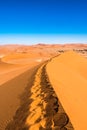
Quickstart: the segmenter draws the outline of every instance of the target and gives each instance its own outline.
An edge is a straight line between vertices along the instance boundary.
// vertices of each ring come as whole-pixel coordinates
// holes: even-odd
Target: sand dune
[[[4,73],[5,71],[5,73],[10,71],[8,70],[13,70],[15,68],[19,68],[20,66],[21,65],[17,65],[10,63],[8,63],[1,60],[3,59],[0,59],[0,74]]]
[[[21,56],[21,62],[18,63],[20,64],[14,64],[11,62],[9,62],[10,61],[12,60],[8,59],[8,63],[7,62],[2,60],[1,58],[0,63],[0,130],[4,130],[6,126],[13,117],[14,116],[16,111],[20,105],[20,98],[19,98],[22,93],[27,86],[28,82],[32,81],[31,80],[32,75],[35,75],[33,74],[37,67],[35,67],[36,65],[40,64],[39,62],[35,62],[35,60],[33,60],[27,64],[25,63],[26,64],[21,64],[22,61],[23,63],[23,59]],[[10,55],[12,59],[13,56],[14,55]],[[15,55],[15,60],[17,60],[17,58]],[[34,68],[32,69],[33,66]],[[20,61],[20,58],[19,59]]]
[[[3,57],[2,60],[4,62],[11,64],[17,64],[24,65],[29,64],[33,62],[41,62],[46,60],[50,57],[43,55],[38,54],[40,53],[13,53],[15,54],[10,54]]]
[[[20,47],[16,46],[13,50],[11,45],[11,47],[10,47],[12,54],[10,53],[1,58],[0,63],[0,107],[1,105],[0,112],[0,130],[26,130],[72,130],[75,128],[77,130],[83,129],[86,130],[86,123],[82,122],[87,119],[86,118],[87,114],[86,113],[87,108],[86,105],[86,95],[87,77],[86,68],[87,64],[87,60],[80,55],[74,52],[70,51],[63,54],[59,55],[59,51],[58,54],[57,51],[56,45],[50,45],[43,45],[39,44],[28,48],[27,46],[23,47],[23,46]],[[59,56],[56,57],[52,58],[52,60],[49,60],[49,58],[54,56],[57,54]],[[54,52],[53,48],[54,46],[55,50]],[[44,52],[44,51],[46,47],[46,52]],[[25,52],[21,52],[21,50],[23,51]],[[72,126],[73,123],[74,128]],[[31,50],[27,50],[30,49],[31,47]],[[8,45],[7,48],[9,48]],[[52,53],[50,52],[53,51]]]
[[[29,54],[23,54],[13,53],[15,54],[10,54],[5,56],[0,59],[0,85],[8,81],[9,80],[10,80],[15,77],[27,70],[33,66],[37,65],[42,62],[43,62],[43,60],[40,56],[40,58],[37,57],[37,55]]]
[[[47,71],[49,78],[50,81],[55,90],[57,95],[58,95],[60,102],[62,103],[63,107],[70,118],[71,121],[75,130],[86,130],[87,128],[87,59],[84,58],[78,54],[72,51],[68,52],[64,52],[66,53],[60,55],[60,56],[54,58],[48,63],[47,67]]]
[[[34,67],[33,65],[31,66],[30,66],[16,70],[9,72],[6,76],[4,73],[3,78],[3,82],[0,81],[0,83],[4,83],[0,85],[0,130],[4,130],[6,126],[12,119],[15,114],[16,111],[20,105],[20,98],[21,98],[20,96],[23,92],[26,87],[27,87],[29,81],[30,84],[32,75],[34,75],[33,73],[35,72],[37,67]],[[33,67],[35,68],[32,68]]]
[[[50,83],[49,82],[46,72],[45,67],[46,63],[45,63],[43,64],[42,64],[36,72],[36,73],[34,72],[32,76],[31,75],[32,79],[30,82],[25,90],[24,94],[22,94],[22,97],[21,104],[16,113],[12,121],[7,125],[6,130],[20,130],[24,129],[29,130],[57,130],[55,129],[63,130],[67,130],[67,127],[72,129],[69,130],[73,130],[73,129],[70,124],[69,121],[67,114],[64,111],[60,103],[59,102],[57,97]]]

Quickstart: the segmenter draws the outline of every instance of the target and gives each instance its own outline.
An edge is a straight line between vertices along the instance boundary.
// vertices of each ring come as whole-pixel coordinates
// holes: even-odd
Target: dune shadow
[[[69,130],[70,127],[72,129],[70,130],[74,130],[68,116],[67,115],[62,106],[55,91],[54,90],[49,80],[49,78],[46,72],[46,63],[40,70],[38,74],[37,73],[38,68],[42,65],[41,64],[36,67],[32,68],[32,70],[28,73],[32,72],[32,74],[28,80],[28,82],[25,89],[21,95],[19,97],[20,101],[20,105],[18,109],[17,109],[12,121],[9,122],[6,127],[5,130],[29,130],[29,128],[34,127],[32,126],[36,124],[40,124],[40,125],[38,129],[45,130],[52,130],[57,128],[62,130],[63,129]],[[32,125],[29,120],[28,124],[26,124],[27,117],[29,119],[32,117],[30,116],[31,114],[33,118],[32,119],[34,118],[33,111],[36,115],[37,117],[38,118],[34,119],[34,124]],[[37,100],[41,99],[38,101],[35,107],[31,104],[33,104],[35,103],[35,99],[32,98],[32,95],[33,97],[35,93],[36,95]],[[38,112],[37,109],[38,108],[40,108],[41,112],[40,114],[34,112]],[[37,76],[39,79],[40,80],[36,81],[36,77],[34,76]],[[33,109],[31,111],[31,105],[33,106]],[[33,87],[35,91],[31,91]],[[39,91],[40,88],[40,93]],[[37,110],[34,110],[35,109]],[[40,116],[37,116],[38,115]],[[44,122],[46,123],[43,123]]]
[[[42,68],[41,81],[42,93],[44,90],[44,92],[46,96],[45,95],[44,100],[47,104],[45,109],[45,113],[44,118],[45,118],[47,119],[46,124],[46,128],[51,129],[54,124],[54,129],[63,129],[70,130],[68,129],[73,130],[74,130],[74,129],[71,123],[69,118],[60,102],[58,96],[57,96],[55,91],[54,91],[53,87],[50,82],[49,79],[49,78],[46,71],[46,65]]]
[[[26,88],[25,88],[23,93],[19,96],[20,104],[19,108],[17,109],[15,115],[13,116],[13,120],[8,123],[5,129],[6,130],[28,130],[29,128],[28,124],[27,126],[26,124],[26,120],[29,114],[30,114],[29,109],[30,105],[32,101],[32,99],[30,98],[32,94],[31,91],[31,87],[32,87],[34,82],[35,76],[36,73],[38,68],[40,65],[37,66],[28,71],[30,73],[31,71],[32,74],[30,78],[28,80],[28,84],[26,86]],[[15,77],[17,78],[20,76]]]

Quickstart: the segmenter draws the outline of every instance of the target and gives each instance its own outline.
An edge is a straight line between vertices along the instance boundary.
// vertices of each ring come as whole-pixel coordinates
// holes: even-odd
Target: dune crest
[[[29,83],[26,88],[24,94],[22,94],[22,101],[21,99],[22,104],[20,106],[17,110],[12,121],[7,124],[6,130],[10,130],[14,129],[15,130],[19,129],[36,130],[54,130],[59,129],[63,130],[64,129],[71,128],[71,130],[73,130],[72,126],[67,115],[64,111],[56,95],[54,90],[49,81],[46,71],[46,63],[43,64],[38,66],[39,67],[35,73],[34,71],[34,76],[33,74],[30,82],[29,80]]]
[[[2,57],[1,55],[0,66],[0,97],[1,105],[0,114],[1,112],[0,129],[2,130],[6,129],[7,130],[27,129],[32,130],[42,130],[40,129],[47,130],[54,130],[59,129],[64,130],[64,129],[68,130],[72,130],[74,129],[71,123],[73,123],[73,124],[76,129],[77,130],[77,127],[80,128],[80,126],[75,126],[80,122],[81,124],[81,120],[79,121],[75,121],[81,117],[83,121],[85,119],[83,113],[82,112],[79,116],[80,111],[78,113],[79,107],[84,110],[85,113],[87,107],[81,108],[85,106],[85,102],[81,102],[86,99],[86,93],[87,79],[86,68],[87,64],[87,60],[78,54],[74,52],[71,51],[63,53],[65,51],[63,50],[59,50],[59,45],[57,49],[56,46],[47,46],[41,45],[37,45],[27,49],[23,48],[12,51],[12,53],[7,54]],[[74,115],[76,114],[76,119],[75,119]],[[49,59],[53,56],[52,60]],[[82,89],[82,85],[84,88],[86,89]]]
[[[67,52],[66,52],[57,57],[54,58],[48,63],[46,68],[49,79],[51,83],[54,88],[55,91],[58,96],[60,101],[62,104],[72,123],[75,130],[86,130],[87,128],[87,121],[86,123],[87,117],[87,59],[86,59],[75,52],[71,51]]]
[[[73,51],[68,51],[64,53],[57,58],[58,62],[61,62],[59,63],[63,64],[71,70],[72,70],[80,74],[80,76],[82,76],[87,79],[87,72],[86,74],[87,70],[87,59],[81,55]]]

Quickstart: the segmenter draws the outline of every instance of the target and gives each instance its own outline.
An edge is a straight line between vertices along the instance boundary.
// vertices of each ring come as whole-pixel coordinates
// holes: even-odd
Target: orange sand
[[[20,105],[20,98],[19,98],[21,94],[22,94],[24,90],[27,86],[27,85],[31,80],[31,76],[34,72],[36,67],[35,66],[39,64],[41,62],[37,62],[34,60],[31,61],[33,62],[28,62],[28,64],[26,64],[27,62],[26,60],[25,65],[21,64],[22,61],[23,64],[24,62],[22,56],[21,58],[21,62],[20,61],[19,64],[13,64],[12,65],[12,61],[10,58],[10,63],[6,63],[2,61],[2,60],[1,58],[0,65],[0,130],[4,130],[6,126],[12,119],[15,114],[16,111]],[[15,63],[16,63],[17,59],[16,55],[15,58]],[[32,67],[35,67],[35,68],[32,69]],[[32,57],[31,57],[32,59],[34,58]],[[9,62],[9,58],[8,61]]]
[[[68,51],[70,52],[65,52],[65,53],[60,55],[60,56],[53,58],[48,64],[46,70],[47,68],[47,74],[48,72],[49,79],[57,94],[66,112],[70,118],[71,122],[72,123],[75,130],[87,130],[87,59],[84,58],[78,54],[72,51]]]
[[[34,53],[15,53],[7,55],[2,58],[2,61],[7,63],[14,64],[19,64],[23,65],[26,64],[24,65],[34,62],[38,62],[43,61],[48,59],[49,57],[44,55],[40,55],[37,51],[37,54],[36,52]]]
[[[7,124],[11,121],[14,116],[16,111],[19,107],[20,113],[23,111],[21,110],[19,106],[20,106],[20,96],[24,91],[27,86],[31,87],[31,81],[34,82],[32,77],[34,77],[37,69],[39,66],[35,67],[37,65],[46,60],[60,53],[58,51],[59,45],[58,48],[55,44],[55,46],[45,45],[47,46],[41,45],[35,45],[37,46],[25,47],[18,46],[13,47],[10,46],[5,49],[5,47],[3,47],[0,51],[1,55],[0,64],[0,130],[4,130]],[[47,70],[49,78],[55,89],[66,111],[70,117],[72,123],[74,124],[75,128],[80,128],[80,126],[78,125],[82,125],[81,129],[86,129],[85,124],[87,123],[84,123],[84,127],[83,128],[83,123],[79,123],[84,120],[86,120],[86,102],[83,102],[84,100],[86,101],[86,88],[85,86],[87,85],[86,80],[87,79],[86,68],[87,61],[82,57],[75,53],[71,52],[66,52],[68,53],[63,54],[57,58],[54,58],[47,66]],[[38,96],[41,92],[41,88],[43,88],[44,86],[43,92],[46,97],[45,91],[46,84],[45,81],[45,75],[43,78],[45,83],[41,84],[40,85],[41,79],[40,80],[42,71],[42,69],[39,75],[39,72],[38,75],[36,73],[36,79],[35,84],[32,85],[36,85],[35,89],[33,86],[31,90],[33,94],[31,96],[32,99],[36,99],[37,95],[34,94],[36,89],[37,90],[38,90],[37,92]],[[41,101],[36,100],[36,102],[32,102],[30,106],[30,110],[32,111],[33,107],[37,108],[37,105],[35,105]],[[20,123],[22,119],[21,116],[25,117],[26,115],[27,114],[23,115],[23,112],[22,115],[17,115],[16,120],[17,118],[17,126],[19,121],[20,126],[23,124],[20,124]],[[35,117],[35,118],[41,115],[41,110],[40,112],[39,106],[36,110],[37,114],[38,113]],[[36,124],[30,128],[34,130],[39,127],[39,124]],[[43,107],[46,107],[47,103],[43,103]],[[41,124],[44,128],[44,121],[42,121]],[[27,122],[26,123],[30,122],[29,118],[27,118]],[[82,111],[81,113],[81,108],[85,113],[85,116]],[[56,69],[56,65],[58,65],[58,69]],[[83,85],[84,89],[81,89]],[[25,101],[25,100],[23,102],[27,103]],[[27,104],[25,104],[25,108]],[[45,121],[46,125],[47,121]],[[39,91],[38,89],[40,86]],[[49,91],[46,91],[47,92],[49,93]],[[24,95],[25,96],[21,98],[23,98],[26,96]],[[35,68],[31,69],[33,67]],[[49,125],[46,126],[49,127]],[[66,76],[67,73],[67,78]],[[39,100],[39,95],[38,98]],[[80,110],[80,115],[79,113]],[[78,119],[79,116],[79,121]]]

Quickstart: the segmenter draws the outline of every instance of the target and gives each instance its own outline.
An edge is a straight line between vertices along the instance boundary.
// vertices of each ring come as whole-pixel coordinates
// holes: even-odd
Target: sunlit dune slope
[[[71,122],[72,123],[75,130],[87,130],[87,59],[84,58],[78,54],[72,51],[68,51],[70,52],[65,52],[65,53],[60,55],[60,56],[53,58],[47,65],[47,71],[49,78],[49,79],[57,94],[66,112],[70,118]]]
[[[15,59],[26,58],[35,57],[35,55],[33,55],[30,53],[13,53],[15,54],[10,54],[4,57],[4,58],[2,59],[7,61],[11,59]]]
[[[0,58],[0,67],[6,67],[11,66],[9,67],[13,66],[13,64],[9,64],[5,62],[3,62]]]
[[[5,57],[2,58],[2,61],[9,63],[18,64],[27,64],[33,62],[31,61],[38,62],[44,60],[48,59],[47,58],[47,57],[43,55],[42,57],[39,53],[13,53],[15,54],[10,54],[5,56]]]
[[[20,65],[16,65],[9,63],[3,62],[0,58],[0,75],[2,72],[6,72],[13,69],[13,68],[17,68],[21,66]]]
[[[0,59],[0,85],[8,81],[9,80],[10,80],[14,77],[18,75],[24,71],[30,68],[30,66],[34,66],[40,63],[41,62],[43,61],[39,58],[35,59],[34,58],[33,59],[34,55],[28,54],[23,54],[17,53],[19,54],[15,53],[14,54],[10,54],[5,56]]]
[[[58,62],[62,63],[63,64],[67,67],[73,70],[74,71],[78,72],[80,75],[87,79],[87,72],[86,74],[87,70],[87,59],[80,55],[81,54],[76,53],[73,51],[66,51],[68,52],[64,53],[58,57]]]

